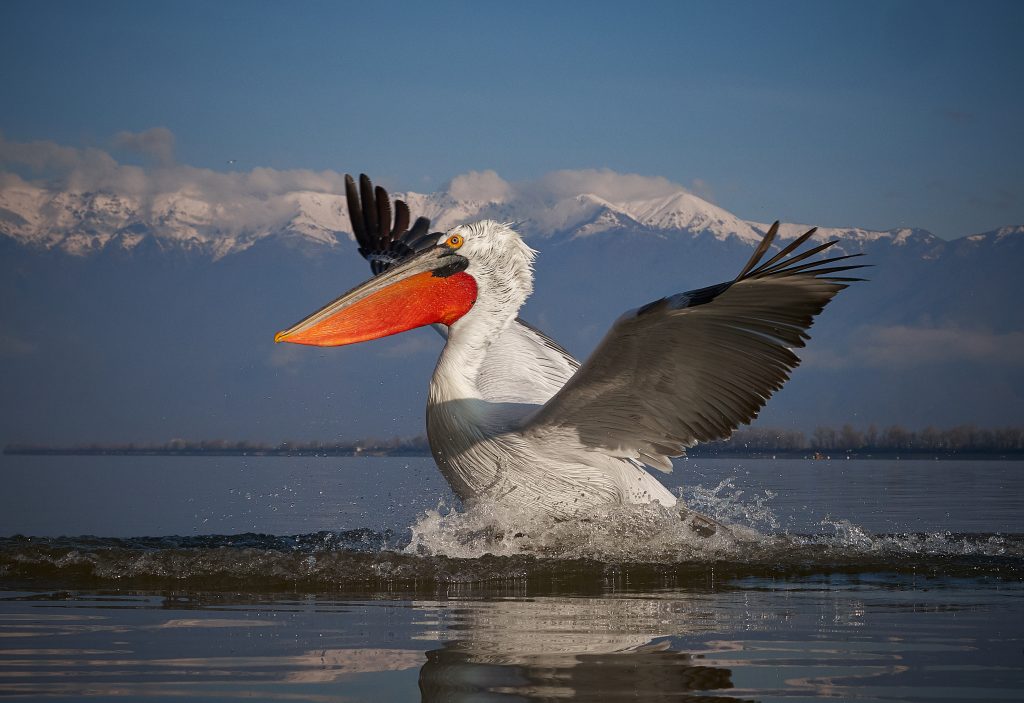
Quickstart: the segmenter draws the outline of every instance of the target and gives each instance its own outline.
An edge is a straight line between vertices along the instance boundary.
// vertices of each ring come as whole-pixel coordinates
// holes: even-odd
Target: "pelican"
[[[429,220],[420,216],[411,228],[408,204],[396,199],[393,214],[388,193],[362,174],[358,185],[346,175],[346,203],[360,253],[369,260],[374,276],[277,335],[274,341],[319,346],[340,346],[376,339],[426,325],[438,326],[446,341],[430,383],[425,422],[434,461],[456,494],[466,506],[486,502],[568,518],[607,504],[659,503],[674,507],[678,499],[645,468],[670,472],[674,458],[696,443],[726,438],[740,425],[751,421],[800,361],[791,349],[804,346],[815,315],[854,279],[834,275],[861,266],[836,263],[850,256],[805,261],[835,244],[834,240],[797,253],[816,231],[812,229],[767,258],[779,226],[773,224],[734,280],[662,298],[622,314],[583,365],[552,339],[516,316],[532,291],[535,253],[509,224],[488,220],[459,225],[443,233],[429,231]]]

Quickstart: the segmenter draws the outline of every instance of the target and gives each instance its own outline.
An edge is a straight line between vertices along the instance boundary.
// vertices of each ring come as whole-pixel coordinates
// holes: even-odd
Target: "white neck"
[[[480,295],[474,307],[464,316],[449,328],[448,338],[440,357],[431,382],[431,400],[437,402],[482,397],[479,390],[477,380],[490,346],[497,340],[508,325],[512,324],[518,311],[518,305],[514,310],[502,309],[484,295]]]
[[[449,328],[448,340],[432,379],[431,398],[440,402],[468,398],[480,398],[477,380],[489,348],[512,323],[533,289],[532,260],[535,252],[524,244],[518,234],[506,225],[491,221],[484,221],[456,228],[466,238],[463,251],[470,262],[465,272],[477,282],[477,298],[472,308]]]

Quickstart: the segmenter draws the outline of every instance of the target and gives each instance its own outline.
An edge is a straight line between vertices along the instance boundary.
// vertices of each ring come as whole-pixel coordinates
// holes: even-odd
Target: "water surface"
[[[0,696],[68,700],[485,700],[1021,700],[1024,684],[1024,464],[1014,462],[693,460],[679,463],[668,484],[681,487],[690,504],[736,526],[734,534],[704,540],[682,530],[670,511],[647,508],[610,509],[580,521],[553,523],[486,511],[460,512],[429,459],[324,458],[2,457],[5,490],[0,496]]]

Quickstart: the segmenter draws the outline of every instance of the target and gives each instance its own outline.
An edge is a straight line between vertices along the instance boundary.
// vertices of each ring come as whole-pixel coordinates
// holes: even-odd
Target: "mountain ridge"
[[[257,201],[205,200],[200,194],[186,190],[162,193],[149,197],[135,197],[102,191],[55,190],[24,182],[0,189],[0,234],[29,247],[58,250],[81,257],[111,248],[131,250],[150,237],[164,246],[200,250],[216,260],[245,250],[266,238],[292,239],[300,246],[331,249],[352,238],[344,194],[300,189],[266,197]],[[684,234],[756,244],[769,225],[744,219],[683,189],[650,198],[644,197],[612,201],[589,191],[547,198],[530,194],[508,198],[457,198],[449,190],[426,194],[411,192],[394,194],[408,202],[414,214],[429,217],[438,231],[481,218],[514,222],[528,238],[576,239],[619,230],[639,231],[665,236]],[[964,241],[995,244],[1024,233],[1024,225],[1012,225],[946,241],[925,230],[916,228],[871,229],[855,227],[819,227],[815,240],[838,239],[844,252],[858,250],[883,241],[899,247],[911,242],[923,246],[943,247]],[[810,229],[810,225],[784,222],[780,227],[780,240],[791,239]]]

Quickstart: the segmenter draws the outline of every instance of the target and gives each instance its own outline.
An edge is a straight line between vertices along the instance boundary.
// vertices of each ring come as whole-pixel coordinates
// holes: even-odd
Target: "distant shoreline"
[[[392,450],[376,449],[362,450],[347,448],[256,448],[248,449],[226,448],[209,449],[189,448],[175,449],[163,448],[98,447],[78,448],[7,446],[2,454],[12,456],[118,456],[237,457],[431,457],[429,450],[417,449],[398,449]],[[697,448],[688,450],[687,457],[693,459],[753,459],[837,461],[848,460],[995,460],[1024,461],[1024,452],[955,452],[939,453],[927,450],[894,452],[856,452],[770,451],[702,450]]]
[[[8,447],[3,450],[4,455],[28,456],[33,455],[58,456],[180,456],[184,457],[207,456],[290,457],[313,456],[323,457],[332,456],[348,457],[371,456],[377,457],[400,456],[431,456],[430,451],[412,450],[361,450],[323,448],[319,449],[306,449],[302,448],[290,449],[271,448],[263,449],[175,449],[153,448],[32,448]]]
[[[899,425],[880,427],[873,424],[862,430],[847,424],[838,429],[822,426],[815,428],[810,436],[801,431],[776,428],[745,428],[737,430],[727,439],[700,444],[687,450],[689,458],[818,460],[878,460],[897,461],[903,459],[947,460],[1024,460],[1024,427],[980,428],[971,424],[940,429],[930,426],[920,430],[909,430]],[[11,442],[4,447],[4,455],[34,456],[154,456],[327,457],[427,457],[432,456],[427,436],[419,435],[412,437],[369,437],[328,441],[287,439],[278,443],[255,440],[234,440],[221,438],[193,439],[176,438],[163,442],[90,442],[64,446],[27,442]]]

